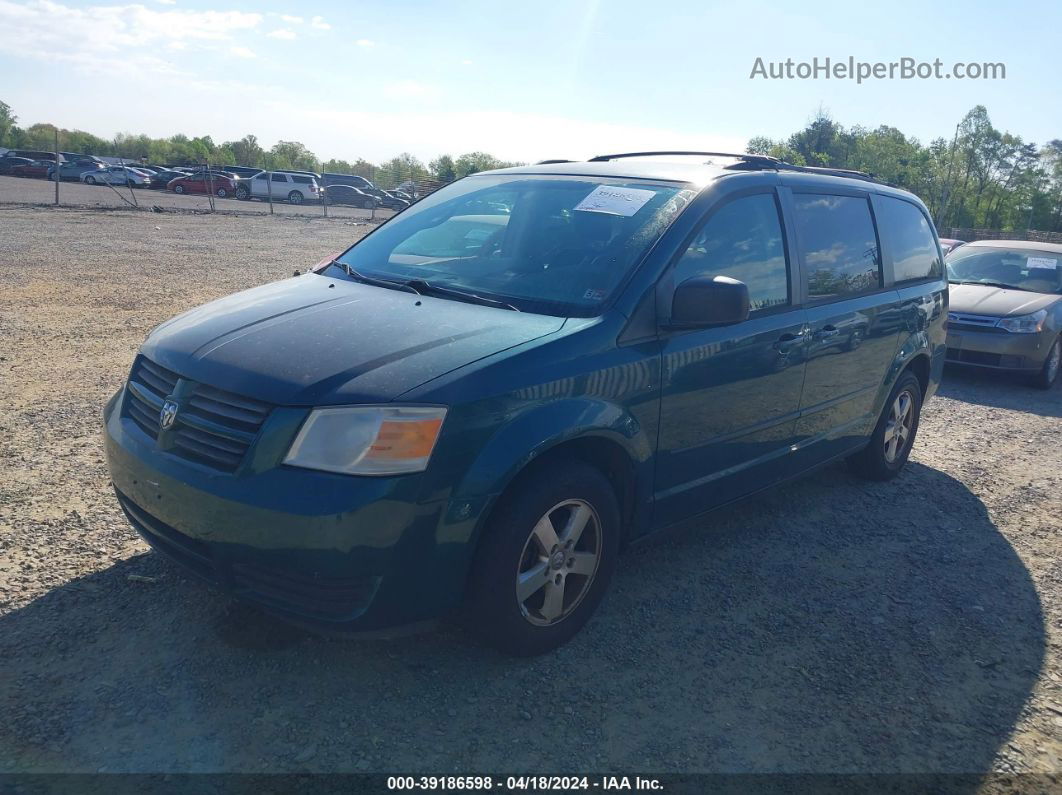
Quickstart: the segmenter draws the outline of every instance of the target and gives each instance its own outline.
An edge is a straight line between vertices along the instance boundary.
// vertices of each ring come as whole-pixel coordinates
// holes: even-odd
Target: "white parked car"
[[[145,173],[132,167],[109,166],[105,169],[90,171],[81,175],[81,180],[87,184],[93,184],[129,185],[136,187],[148,187],[151,179]]]
[[[237,199],[247,199],[251,198],[268,199],[271,194],[273,201],[286,201],[292,204],[300,204],[308,200],[316,201],[320,199],[321,191],[316,178],[308,174],[293,172],[267,172],[263,171],[251,177],[239,180],[235,193]]]

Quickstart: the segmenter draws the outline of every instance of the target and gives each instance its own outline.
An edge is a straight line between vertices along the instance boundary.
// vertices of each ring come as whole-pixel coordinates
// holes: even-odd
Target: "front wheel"
[[[247,188],[241,186],[236,189],[235,193],[235,197],[240,200],[247,200],[250,194]]]
[[[174,185],[173,191],[178,194],[182,194],[186,191],[185,190],[184,186],[180,185],[176,185],[175,187]]]
[[[1062,363],[1062,337],[1058,337],[1054,342],[1050,350],[1041,370],[1034,378],[1034,384],[1038,387],[1045,390],[1052,388],[1058,378]]]
[[[298,191],[291,191],[288,195],[288,203],[296,205],[303,203],[304,198],[302,193]]]
[[[89,176],[85,178],[86,185],[87,184],[91,185],[95,185],[97,184],[97,180],[93,177]]]
[[[221,187],[216,190],[216,196],[220,198],[225,198],[229,195],[225,188]]]
[[[849,457],[848,461],[851,468],[857,475],[872,480],[888,480],[898,475],[908,460],[919,425],[922,394],[920,382],[912,372],[905,371],[894,386],[867,446],[857,453]]]
[[[555,649],[572,638],[590,618],[604,594],[616,565],[620,533],[620,512],[613,487],[600,471],[586,463],[571,462],[532,471],[507,495],[491,517],[472,566],[467,605],[470,626],[491,645],[515,656],[533,656]]]

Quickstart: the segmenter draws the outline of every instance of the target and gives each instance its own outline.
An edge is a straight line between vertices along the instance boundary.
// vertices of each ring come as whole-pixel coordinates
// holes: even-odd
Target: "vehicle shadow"
[[[1041,416],[1062,418],[1062,378],[1049,391],[1036,388],[1021,376],[1007,373],[980,370],[950,365],[945,368],[945,374],[937,394],[944,397],[981,405],[1035,414]]]
[[[535,660],[507,660],[453,628],[389,641],[340,642],[313,636],[233,603],[153,554],[138,556],[54,590],[0,619],[0,771],[243,771],[276,772],[304,770],[451,773],[693,772],[826,773],[984,773],[1007,738],[1038,676],[1046,645],[1041,606],[1028,572],[973,492],[943,472],[912,462],[901,478],[869,486],[835,467],[699,521],[657,544],[634,546],[622,561],[612,592],[591,624],[570,645]]]

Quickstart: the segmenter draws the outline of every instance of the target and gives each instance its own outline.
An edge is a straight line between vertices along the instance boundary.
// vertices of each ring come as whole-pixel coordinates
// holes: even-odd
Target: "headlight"
[[[305,468],[360,475],[389,475],[422,471],[426,468],[446,414],[446,408],[423,407],[357,406],[320,408],[312,411],[302,426],[284,460],[285,464]]]
[[[1031,314],[1022,316],[1000,318],[996,325],[998,327],[1014,333],[1037,333],[1041,331],[1045,320],[1047,316],[1047,311],[1043,309]]]

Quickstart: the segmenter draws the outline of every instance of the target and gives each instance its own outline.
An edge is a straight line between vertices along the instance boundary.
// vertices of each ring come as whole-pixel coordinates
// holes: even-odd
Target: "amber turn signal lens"
[[[400,420],[384,420],[366,458],[396,460],[427,458],[430,455],[442,424],[442,418],[434,419]]]

